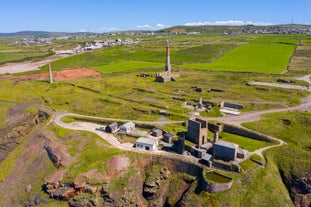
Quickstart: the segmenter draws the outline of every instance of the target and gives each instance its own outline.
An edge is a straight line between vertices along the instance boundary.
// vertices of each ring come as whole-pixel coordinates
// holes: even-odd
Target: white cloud
[[[87,30],[85,29],[79,29],[78,32],[87,32]]]
[[[162,28],[160,29],[165,28],[167,27],[167,26],[163,24],[159,23],[155,26],[158,28]]]
[[[194,26],[215,25],[219,25],[236,26],[246,25],[250,24],[259,26],[260,25],[272,25],[272,23],[264,22],[254,22],[250,21],[234,20],[230,20],[226,21],[220,21],[208,22],[210,21],[202,22],[195,22],[183,24],[186,26]]]
[[[152,26],[146,24],[144,25],[140,25],[136,26],[136,28],[141,29],[150,29],[151,27]]]

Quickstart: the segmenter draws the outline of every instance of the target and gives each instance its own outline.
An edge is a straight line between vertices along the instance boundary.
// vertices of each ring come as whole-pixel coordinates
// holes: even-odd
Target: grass
[[[249,160],[249,159],[240,164],[244,170],[239,174],[231,174],[232,177],[234,177],[234,181],[232,187],[227,191],[216,194],[216,197],[221,207],[222,206],[248,206],[253,207],[258,206],[259,201],[261,206],[265,207],[272,206],[292,206],[291,200],[286,188],[282,182],[277,166],[274,162],[272,156],[267,157],[268,160],[266,168],[262,168],[257,164]]]
[[[284,174],[288,178],[293,177],[302,177],[307,175],[311,170],[311,142],[310,138],[311,130],[310,126],[311,124],[311,114],[306,112],[288,112],[286,113],[276,113],[264,115],[262,120],[257,122],[243,124],[244,126],[252,129],[281,139],[285,141],[287,145],[274,149],[273,154],[280,169]],[[290,120],[290,125],[285,124],[282,120]]]
[[[245,44],[240,46],[225,54],[224,56],[212,63],[190,64],[185,64],[180,67],[187,68],[210,70],[234,71],[245,72],[254,72],[261,73],[276,74],[280,73],[285,70],[294,51],[295,47],[294,45],[286,44]]]
[[[0,127],[4,126],[7,116],[8,110],[9,112],[10,107],[12,107],[12,104],[4,102],[0,102]]]
[[[252,152],[258,149],[269,146],[273,145],[273,143],[265,142],[266,141],[261,141],[237,135],[224,132],[221,132],[219,136],[220,136],[221,140],[222,140],[235,143],[239,145],[239,147],[246,150],[250,152]]]
[[[152,68],[156,67],[160,67],[164,65],[163,63],[152,62],[134,61],[125,61],[127,62],[122,62],[118,63],[94,67],[94,69],[98,70],[102,72],[115,72],[128,71],[133,69]]]

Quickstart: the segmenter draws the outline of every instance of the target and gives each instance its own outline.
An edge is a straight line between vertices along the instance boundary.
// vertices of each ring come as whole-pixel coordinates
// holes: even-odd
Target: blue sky
[[[286,24],[290,23],[292,18],[294,23],[301,24],[311,24],[311,0],[207,0],[118,0],[114,1],[110,0],[6,0],[1,1],[0,24],[0,33],[5,32],[13,32],[29,30],[44,31],[74,32],[83,31],[101,32],[137,29],[151,29],[155,30],[165,27],[180,25],[225,24],[237,25],[250,23],[253,24]]]

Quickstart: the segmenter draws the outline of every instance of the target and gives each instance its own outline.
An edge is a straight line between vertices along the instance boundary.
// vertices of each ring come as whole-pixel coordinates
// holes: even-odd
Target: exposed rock
[[[50,146],[46,146],[44,147],[47,152],[49,157],[53,163],[56,168],[58,168],[62,166],[63,166],[61,162],[61,159],[55,154]]]
[[[285,177],[283,173],[281,171],[281,175],[284,182],[286,186],[289,191],[291,198],[292,199],[295,206],[300,207],[310,207],[311,205],[311,177],[293,177],[289,179]]]
[[[83,197],[81,198],[74,198],[69,202],[69,206],[72,207],[92,207],[97,205],[96,202],[97,201],[91,200]]]
[[[54,190],[50,196],[55,199],[60,200],[68,200],[76,195],[76,191],[77,192],[75,188],[71,187],[63,186],[65,187],[60,187]]]
[[[25,207],[37,206],[38,205],[43,204],[47,204],[49,203],[48,200],[45,199],[38,195],[34,195],[36,196],[32,199],[29,199],[25,205]]]
[[[51,198],[58,200],[68,200],[79,194],[83,193],[94,194],[98,191],[96,186],[91,186],[84,183],[75,183],[71,182],[63,183],[60,181],[56,181],[54,182],[46,182],[43,187],[44,190],[49,194]]]

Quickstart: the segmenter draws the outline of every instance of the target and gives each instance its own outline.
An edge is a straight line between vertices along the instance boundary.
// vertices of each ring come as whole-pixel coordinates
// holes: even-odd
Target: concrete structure
[[[166,59],[165,72],[159,73],[156,74],[156,78],[155,81],[158,82],[167,82],[175,79],[172,76],[170,62],[170,49],[167,45],[166,50]]]
[[[146,138],[142,137],[138,139],[137,140],[135,144],[135,147],[141,149],[149,150],[153,151],[157,149],[158,144],[158,140],[156,139],[150,138]]]
[[[204,154],[201,160],[201,163],[207,165],[209,167],[213,166],[212,165],[212,159],[213,159],[212,155],[211,155],[207,153],[205,154]]]
[[[165,133],[163,136],[163,141],[169,143],[171,143],[175,136],[173,134],[169,133]]]
[[[194,120],[190,119],[188,121],[187,140],[188,139],[194,143],[200,145],[204,144],[208,142],[208,121],[204,119],[200,118],[195,118]]]
[[[132,122],[128,122],[128,123],[121,125],[119,129],[119,132],[124,133],[128,133],[132,131],[134,128],[135,130],[135,124]]]
[[[198,158],[202,158],[204,155],[205,153],[206,155],[206,149],[205,149],[198,147],[191,147],[191,155],[192,155]]]
[[[48,64],[49,76],[49,82],[52,83],[53,83],[53,74],[52,73],[51,64]]]
[[[112,123],[105,128],[105,131],[108,133],[116,133],[117,132],[119,128],[118,129],[118,125],[115,121],[114,123]]]
[[[213,155],[215,159],[220,159],[226,161],[233,161],[236,159],[237,155],[238,147],[239,149],[238,145],[230,142],[222,141],[218,141],[213,144]]]
[[[159,137],[163,135],[163,131],[159,129],[153,129],[151,133],[151,135],[155,137]]]

